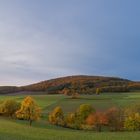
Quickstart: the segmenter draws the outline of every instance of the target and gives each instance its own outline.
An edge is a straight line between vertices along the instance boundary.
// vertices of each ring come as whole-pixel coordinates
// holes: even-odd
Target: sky
[[[0,85],[25,85],[45,80],[63,76],[74,75],[99,75],[120,77],[132,80],[140,80],[140,7],[140,0],[0,0]]]

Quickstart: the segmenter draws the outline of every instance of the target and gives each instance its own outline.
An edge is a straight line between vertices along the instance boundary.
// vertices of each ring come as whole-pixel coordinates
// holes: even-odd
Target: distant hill
[[[45,81],[44,81],[26,86],[20,87],[22,91],[44,91],[47,93],[53,94],[62,93],[70,92],[71,90],[72,89],[79,93],[80,94],[91,94],[95,93],[97,88],[100,88],[102,92],[124,92],[132,90],[132,86],[130,90],[130,85],[134,85],[135,83],[135,82],[125,79],[114,77],[95,76],[91,76],[79,75],[77,76],[70,76],[53,79]],[[140,85],[139,83],[138,85]]]
[[[3,94],[15,92],[24,91],[31,92],[29,91],[36,92],[44,92],[47,94],[67,94],[71,92],[72,91],[76,92],[80,94],[92,94],[96,93],[97,88],[100,89],[100,92],[126,92],[134,90],[140,90],[140,82],[136,82],[125,79],[114,77],[95,76],[88,76],[82,75],[79,75],[75,76],[70,76],[64,77],[48,80],[33,84],[25,86],[17,87],[9,87],[11,86],[4,87],[0,87],[0,93]]]
[[[15,86],[0,86],[0,94],[4,94],[18,92],[19,90],[19,88]]]

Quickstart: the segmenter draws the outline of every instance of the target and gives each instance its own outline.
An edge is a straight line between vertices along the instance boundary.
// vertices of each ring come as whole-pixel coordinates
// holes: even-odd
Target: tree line
[[[26,120],[29,121],[30,126],[31,126],[33,121],[35,121],[39,119],[41,115],[41,108],[38,106],[33,98],[29,96],[27,96],[21,103],[16,101],[12,99],[7,99],[1,102],[0,105],[0,115],[2,116],[9,117],[22,120]]]
[[[115,131],[139,131],[140,129],[140,104],[132,105],[126,108],[122,109],[115,107],[109,109],[104,111],[99,111],[95,109],[95,108],[88,104],[81,104],[75,112],[67,113],[63,112],[62,108],[59,106],[55,107],[49,114],[48,116],[48,120],[51,124],[69,128],[74,129],[85,130],[102,131],[106,130]],[[3,101],[0,102],[0,115],[3,116],[13,118],[15,119],[26,120],[28,121],[30,126],[31,126],[33,121],[35,121],[39,120],[42,115],[41,108],[38,106],[33,98],[29,96],[27,96],[22,102],[18,102],[12,99],[7,99]],[[47,122],[47,117],[46,120]]]
[[[66,114],[63,111],[61,107],[57,107],[50,113],[49,118],[49,122],[52,124],[73,129],[84,130],[92,130],[101,132],[102,130],[119,131],[139,131],[140,129],[140,105],[135,105],[125,109],[121,109],[116,107],[111,108],[105,111],[99,111],[94,109],[91,105],[85,104],[81,104],[78,109],[74,112]]]
[[[140,82],[130,82],[121,80],[115,81],[102,80],[96,81],[86,81],[78,80],[80,81],[68,82],[70,83],[64,82],[54,82],[56,81],[49,83],[51,82],[44,82],[27,86],[22,87],[6,86],[0,86],[0,94],[14,93],[17,92],[25,91],[40,92],[38,91],[44,92],[47,94],[65,94],[69,95],[73,92],[77,92],[79,94],[95,94],[98,87],[101,90],[99,91],[103,93],[106,92],[126,92],[140,90]]]

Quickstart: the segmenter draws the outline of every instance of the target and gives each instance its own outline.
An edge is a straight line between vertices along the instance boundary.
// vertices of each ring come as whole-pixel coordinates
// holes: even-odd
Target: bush
[[[132,105],[126,108],[125,111],[125,117],[124,128],[127,130],[135,131],[136,130],[140,130],[140,104],[135,104],[133,105]]]
[[[90,105],[86,104],[84,104],[80,105],[80,106],[75,113],[71,113],[66,116],[65,118],[65,122],[66,126],[74,129],[82,129],[84,128],[85,130],[85,121],[89,114],[93,113],[94,111],[95,113],[95,109]]]
[[[75,117],[76,119],[75,113],[70,113],[66,115],[65,119],[65,123],[67,127],[71,127],[72,129],[74,122],[75,124]]]
[[[64,123],[64,115],[62,110],[61,107],[60,108],[59,106],[55,108],[49,115],[49,122],[56,125],[62,125],[63,127]]]
[[[100,132],[102,127],[103,126],[108,124],[108,119],[105,113],[101,112],[95,112],[97,113],[93,113],[88,116],[86,120],[86,124],[91,126],[95,127],[96,130]]]
[[[91,105],[87,104],[84,104],[80,105],[80,106],[77,111],[76,114],[77,112],[77,116],[79,120],[81,123],[85,123],[86,118],[90,115],[89,114],[96,112],[95,111],[95,110]]]
[[[2,104],[1,102],[0,109],[0,114],[6,116],[10,117],[14,117],[16,112],[19,108],[20,107],[20,103],[16,102],[17,101],[10,99],[6,99],[8,100],[4,100]]]
[[[118,108],[114,108],[116,107],[112,108],[108,110],[107,111],[106,113],[108,121],[108,126],[109,126],[111,131],[119,131],[123,129],[124,117],[124,111]]]
[[[126,108],[125,111],[125,115],[128,116],[129,116],[135,113],[140,113],[140,104],[136,104],[132,105]]]
[[[134,131],[139,130],[140,130],[140,114],[138,113],[134,113],[129,116],[125,118],[124,127],[126,130]]]

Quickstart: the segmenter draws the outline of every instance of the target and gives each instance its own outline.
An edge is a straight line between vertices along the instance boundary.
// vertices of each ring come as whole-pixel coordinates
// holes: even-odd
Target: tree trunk
[[[98,123],[97,128],[98,132],[101,132],[101,125],[99,124]]]
[[[30,126],[32,125],[32,120],[29,120]]]
[[[101,132],[101,126],[99,126],[99,132]]]

